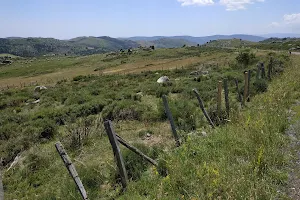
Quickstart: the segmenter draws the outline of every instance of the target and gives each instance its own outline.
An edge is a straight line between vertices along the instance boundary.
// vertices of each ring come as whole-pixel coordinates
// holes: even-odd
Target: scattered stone
[[[167,76],[164,76],[160,77],[157,81],[157,83],[165,83],[170,81],[170,80]]]
[[[189,74],[191,75],[199,75],[201,73],[198,71],[194,71]]]
[[[32,102],[32,104],[36,104],[40,102],[40,99],[37,100]]]
[[[207,135],[208,134],[204,131],[201,132],[202,136],[206,137]]]
[[[43,86],[36,86],[34,90],[34,92],[40,92],[42,90],[47,90],[47,87]]]

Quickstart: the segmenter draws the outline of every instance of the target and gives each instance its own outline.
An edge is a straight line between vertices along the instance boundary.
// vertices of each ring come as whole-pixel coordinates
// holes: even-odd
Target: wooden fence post
[[[2,174],[0,171],[0,200],[4,200],[4,193],[2,179]]]
[[[229,119],[230,111],[229,98],[229,94],[228,83],[227,79],[224,79],[224,88],[225,100],[225,104],[227,116]]]
[[[197,98],[201,109],[204,115],[209,123],[212,127],[213,128],[215,128],[215,126],[208,114],[204,106],[204,104],[200,96],[198,91],[195,89],[193,89],[193,91],[195,94]]]
[[[218,86],[217,101],[217,111],[220,118],[221,112],[222,106],[221,108],[222,102],[222,81],[220,81],[218,82]]]
[[[264,63],[261,63],[261,78],[264,79],[266,75],[265,72],[265,70]]]
[[[167,99],[166,95],[163,95],[162,97],[165,110],[167,116],[169,120],[173,135],[175,139],[176,145],[178,148],[180,145],[180,140],[178,135],[176,129],[173,117],[170,110]]]
[[[268,79],[271,80],[271,75],[273,64],[273,59],[271,56],[270,61],[270,62],[268,66]]]
[[[243,104],[245,107],[246,98],[247,100],[248,88],[248,72],[246,72],[248,71],[244,72],[245,83],[244,87],[244,91]]]
[[[158,163],[154,160],[144,154],[138,149],[128,143],[118,135],[116,133],[117,140],[123,145],[127,148],[143,158],[155,166],[158,166]]]
[[[250,90],[251,76],[251,70],[248,70],[248,86],[247,97],[247,101],[250,102]]]
[[[122,157],[118,142],[115,132],[114,132],[112,124],[110,120],[104,122],[104,125],[111,144],[116,161],[119,171],[121,178],[121,182],[124,190],[127,186],[128,178],[123,159],[123,157]]]
[[[74,181],[80,193],[83,200],[87,200],[88,199],[87,194],[83,185],[76,170],[74,165],[72,164],[71,160],[64,149],[61,143],[59,142],[58,141],[55,145],[56,149],[64,163],[66,167]]]
[[[239,90],[238,80],[236,78],[235,81],[236,88],[238,100],[241,104],[242,102],[242,98],[241,94]]]
[[[257,64],[256,75],[256,80],[259,80],[260,78],[260,66],[261,65]]]

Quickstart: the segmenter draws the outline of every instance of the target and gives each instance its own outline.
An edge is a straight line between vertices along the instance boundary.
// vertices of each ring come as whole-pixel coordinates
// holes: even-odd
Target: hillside
[[[283,50],[289,51],[287,50],[294,51],[299,51],[300,49],[300,38],[269,38],[267,39],[255,44],[253,47],[255,47],[263,49]]]
[[[140,41],[135,41],[142,46],[150,46],[154,45],[157,48],[176,48],[181,47],[185,45],[192,46],[197,45],[197,43],[194,43],[187,40],[182,39],[166,38],[163,38],[159,39],[151,41],[144,40]]]
[[[144,37],[134,37],[126,38],[133,41],[153,41],[164,38],[173,39],[180,39],[188,41],[193,43],[200,44],[204,44],[212,40],[227,39],[240,39],[255,42],[261,41],[265,39],[264,37],[257,36],[251,35],[239,34],[236,34],[232,35],[217,35],[200,37],[186,36],[169,36],[163,37],[165,36]]]
[[[254,42],[246,41],[247,40],[233,39],[221,39],[217,40],[213,40],[203,45],[208,47],[223,48],[237,48],[248,47],[257,43]]]
[[[0,53],[7,53],[25,57],[41,56],[44,55],[54,54],[65,55],[63,54],[72,55],[85,55],[97,53],[102,53],[112,51],[117,51],[122,48],[125,49],[132,47],[136,47],[139,45],[134,42],[125,40],[125,41],[112,38],[108,37],[82,37],[69,40],[61,40],[50,38],[4,38],[0,39]]]
[[[291,99],[298,97],[298,73],[292,73],[299,62],[296,56],[265,51],[259,51],[251,56],[246,64],[238,61],[239,54],[233,49],[202,47],[200,48],[156,49],[151,51],[137,50],[130,54],[104,54],[70,57],[44,57],[16,60],[12,65],[0,67],[0,76],[4,86],[0,94],[0,154],[3,166],[3,180],[6,199],[81,199],[78,192],[54,146],[55,142],[60,141],[64,146],[76,168],[90,199],[248,199],[271,199],[279,196],[278,192],[286,183],[286,152],[281,149],[288,144],[283,132],[287,126],[285,114],[291,103]],[[158,167],[151,166],[144,160],[121,146],[121,150],[130,181],[125,192],[121,192],[120,177],[114,161],[114,156],[102,122],[111,119],[116,132],[127,141],[158,162]],[[237,99],[235,79],[239,82],[241,94],[243,90],[244,70],[252,70],[250,90],[251,100],[242,109]],[[216,111],[218,82],[224,79],[228,80],[230,109],[228,117],[223,105],[219,116]],[[176,148],[161,99],[166,94],[178,133],[182,140],[182,147]],[[271,55],[277,60],[271,81],[258,77],[255,71],[257,62],[262,61],[268,66]],[[208,112],[217,128],[213,129],[209,126],[200,109],[199,104],[192,91],[193,87],[198,90]],[[156,80],[165,75],[170,78],[170,83],[159,85]],[[37,85],[46,86],[46,89],[36,89]],[[24,84],[25,79],[31,82]],[[8,81],[14,85],[8,86]]]

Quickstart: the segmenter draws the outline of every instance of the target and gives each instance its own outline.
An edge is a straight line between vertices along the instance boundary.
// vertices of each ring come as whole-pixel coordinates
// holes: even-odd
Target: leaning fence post
[[[248,72],[246,72],[248,71],[244,72],[245,83],[244,88],[244,95],[243,100],[243,104],[244,106],[247,98],[248,90]]]
[[[193,91],[195,94],[197,98],[201,109],[204,115],[209,123],[212,127],[213,128],[215,128],[215,126],[208,114],[204,106],[204,104],[200,96],[198,91],[195,89],[193,89]]]
[[[241,104],[242,102],[242,98],[241,94],[239,90],[238,80],[236,78],[235,80],[236,90],[237,92],[238,100]]]
[[[87,200],[88,199],[87,194],[83,185],[76,170],[74,165],[73,165],[71,160],[64,149],[61,143],[59,142],[58,141],[55,145],[56,149],[64,163],[66,167],[74,181],[81,195],[83,200]]]
[[[224,88],[225,100],[225,104],[227,116],[229,118],[230,107],[229,102],[229,96],[228,83],[227,79],[224,79]]]
[[[113,151],[119,171],[121,178],[121,182],[124,190],[127,186],[128,178],[123,159],[119,146],[119,145],[115,132],[114,132],[112,124],[110,120],[104,122],[104,125],[112,147]]]
[[[218,115],[220,118],[221,112],[222,107],[221,109],[222,101],[222,81],[219,81],[218,84],[218,92],[217,96],[218,94],[217,99],[217,109]]]
[[[162,97],[165,110],[166,113],[169,120],[173,135],[175,139],[176,145],[177,147],[180,146],[180,140],[178,135],[176,129],[173,117],[170,110],[167,99],[166,95],[163,95]]]

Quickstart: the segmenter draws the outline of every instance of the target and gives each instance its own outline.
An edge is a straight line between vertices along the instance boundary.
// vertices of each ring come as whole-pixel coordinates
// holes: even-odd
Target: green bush
[[[116,120],[142,120],[142,114],[146,108],[146,106],[143,106],[141,103],[126,99],[122,99],[124,100],[116,101],[115,101],[110,104],[103,109],[103,115],[105,119]]]

